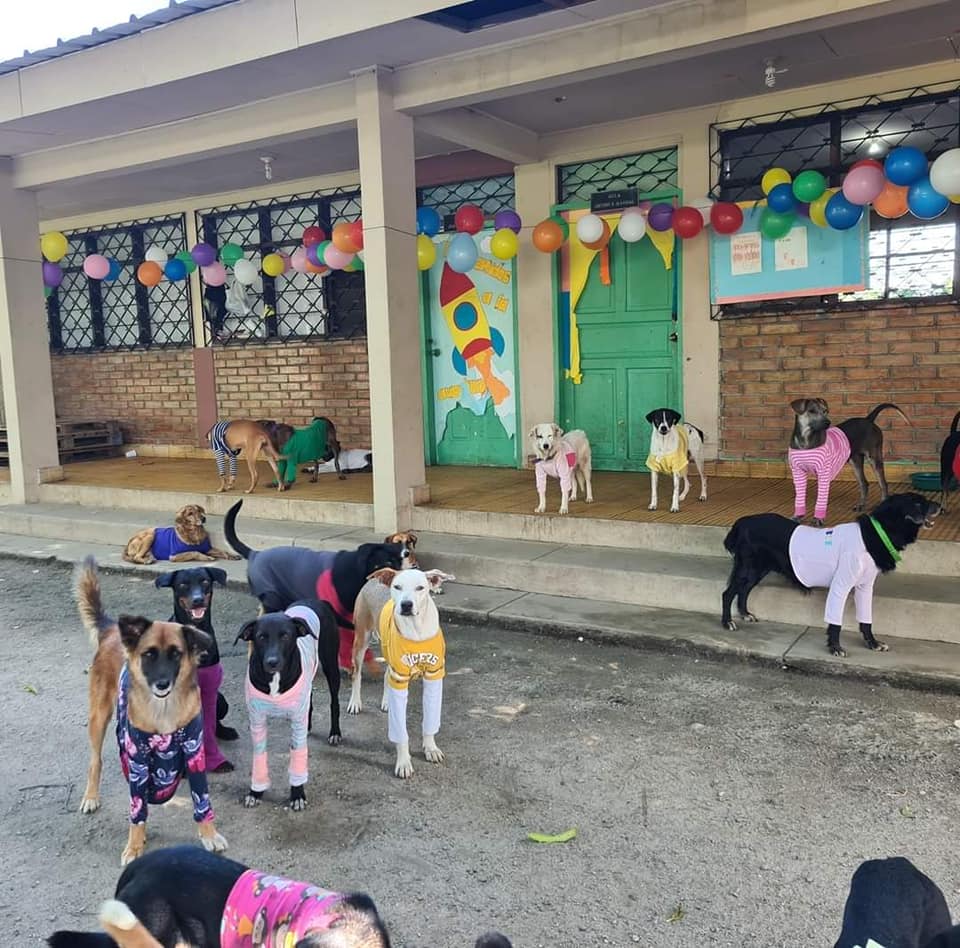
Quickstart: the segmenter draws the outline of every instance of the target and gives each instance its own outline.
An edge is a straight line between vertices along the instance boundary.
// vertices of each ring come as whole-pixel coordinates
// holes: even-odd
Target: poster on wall
[[[428,380],[434,426],[433,433],[436,463],[516,466],[517,455],[514,311],[515,264],[494,259],[489,251],[489,234],[475,237],[480,253],[474,267],[467,273],[457,273],[445,263],[446,237],[437,237],[437,261],[428,273],[427,292]]]

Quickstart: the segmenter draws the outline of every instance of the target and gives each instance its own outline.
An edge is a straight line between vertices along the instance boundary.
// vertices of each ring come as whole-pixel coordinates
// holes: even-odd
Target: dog
[[[125,561],[147,566],[159,560],[175,562],[229,560],[240,559],[237,555],[214,547],[205,528],[206,518],[205,507],[190,503],[178,510],[173,527],[145,528],[134,535],[127,543],[122,556]]]
[[[689,423],[679,424],[682,415],[670,408],[660,408],[652,411],[645,416],[652,429],[650,449],[646,464],[651,473],[651,499],[648,509],[654,512],[658,505],[658,474],[662,473],[673,476],[673,489],[670,512],[679,512],[679,503],[686,498],[691,486],[688,475],[689,461],[693,461],[700,476],[701,484],[700,501],[707,501],[706,478],[704,472],[704,434],[700,429]],[[681,494],[679,488],[681,477],[685,485]]]
[[[561,495],[560,515],[566,515],[569,510],[569,502],[577,500],[578,484],[584,492],[586,503],[592,503],[592,455],[589,441],[585,432],[581,430],[574,430],[566,433],[556,424],[544,423],[533,426],[527,434],[534,451],[532,458],[535,468],[536,483],[539,500],[535,513],[544,513],[546,509],[546,484],[548,475],[560,479]]]
[[[236,730],[221,724],[230,707],[219,689],[223,679],[223,670],[212,620],[212,601],[214,584],[226,586],[227,576],[223,569],[200,567],[179,570],[162,574],[155,578],[156,588],[169,588],[173,590],[174,611],[170,621],[193,626],[209,635],[213,644],[201,654],[197,670],[204,724],[204,747],[207,771],[215,773],[231,772],[234,768],[220,751],[218,740],[233,741],[239,738]]]
[[[219,421],[208,431],[206,436],[215,456],[220,482],[219,492],[230,491],[234,485],[237,475],[237,457],[243,449],[250,478],[250,485],[246,493],[252,493],[256,488],[259,478],[257,463],[259,455],[263,453],[281,490],[282,484],[278,467],[279,456],[271,443],[269,435],[257,422],[249,420]],[[229,461],[229,478],[226,472]]]
[[[339,450],[338,459],[342,470],[351,473],[371,473],[373,469],[373,455],[371,449],[353,448]],[[315,475],[334,473],[335,469],[335,463],[332,459],[321,463],[308,465],[302,468],[301,472]]]
[[[248,561],[247,579],[250,591],[260,601],[263,612],[281,612],[296,601],[317,598],[328,603],[333,610],[340,633],[339,668],[349,671],[352,667],[353,617],[356,599],[367,577],[381,567],[400,569],[402,565],[401,544],[366,543],[351,551],[315,551],[300,547],[276,547],[256,552],[236,537],[235,522],[243,501],[239,501],[225,514],[224,533],[230,547]],[[369,651],[366,660],[369,673],[377,677],[381,670]]]
[[[948,434],[941,447],[940,458],[941,510],[946,513],[947,493],[951,490],[955,489],[960,481],[960,432],[957,427],[960,423],[960,412],[957,412],[954,417]]]
[[[835,427],[831,426],[827,402],[821,398],[799,398],[790,403],[796,416],[788,453],[788,459],[795,488],[794,519],[799,522],[806,516],[806,474],[815,474],[817,481],[817,497],[813,522],[815,526],[822,526],[826,517],[831,483],[848,459],[852,463],[860,491],[858,503],[853,507],[857,513],[866,510],[868,487],[864,472],[864,462],[868,457],[878,477],[882,502],[889,496],[883,463],[883,432],[876,424],[876,419],[883,410],[890,409],[897,411],[909,425],[909,420],[902,410],[893,403],[883,403],[875,407],[867,416],[848,419]]]
[[[327,603],[312,599],[293,603],[283,612],[266,614],[245,624],[238,634],[234,644],[242,640],[249,644],[249,654],[245,693],[254,753],[250,788],[244,802],[247,807],[257,806],[270,785],[267,751],[267,719],[271,717],[287,718],[290,723],[289,798],[291,810],[300,811],[306,807],[305,786],[308,780],[308,732],[312,730],[312,687],[319,663],[330,690],[330,727],[328,743],[333,746],[341,744],[339,692],[341,683],[337,660],[339,636],[332,610]]]
[[[297,463],[312,462],[311,483],[317,483],[320,465],[331,461],[340,480],[345,479],[349,467],[341,467],[341,447],[334,424],[327,416],[315,416],[312,420],[311,427],[320,424],[325,425],[325,433],[322,447],[311,451],[317,457],[293,457],[286,449],[290,441],[297,434],[297,429],[290,425],[269,420],[263,420],[258,422],[269,434],[272,445],[278,455],[286,455],[288,460],[293,466],[290,473],[295,472]]]
[[[794,521],[775,513],[749,515],[738,519],[725,537],[724,546],[734,559],[729,581],[722,595],[722,625],[733,632],[738,627],[731,617],[731,605],[736,597],[740,617],[747,622],[758,621],[749,611],[747,600],[752,589],[770,572],[779,573],[800,588],[828,588],[825,616],[828,649],[835,657],[847,656],[839,643],[844,607],[850,591],[854,591],[857,617],[866,646],[872,650],[887,651],[887,646],[876,639],[872,631],[872,599],[875,580],[880,574],[892,571],[901,558],[899,553],[916,540],[920,529],[930,529],[941,508],[916,493],[893,494],[878,505],[870,515],[862,515],[854,522],[827,529],[800,526]]]
[[[384,583],[378,575],[374,574],[364,585],[357,599],[355,614],[355,628],[352,659],[352,675],[351,694],[347,709],[349,714],[357,714],[362,710],[361,691],[362,665],[361,656],[366,652],[369,642],[379,637],[379,623],[381,615],[391,595],[389,586]],[[436,570],[430,570],[423,573],[427,580],[427,588],[432,595],[440,594],[444,582],[455,581],[455,576]],[[385,675],[385,684],[381,704],[381,711],[388,711]],[[418,566],[415,562],[404,567],[404,570],[411,569],[418,570]]]
[[[131,789],[129,838],[120,858],[123,866],[142,855],[146,840],[146,823],[149,804],[161,804],[172,798],[184,774],[188,778],[200,840],[206,850],[225,851],[227,842],[217,831],[206,780],[200,696],[196,673],[200,653],[213,647],[210,635],[190,625],[153,621],[140,616],[120,615],[116,622],[105,614],[95,560],[88,556],[76,573],[75,596],[82,622],[97,650],[89,673],[89,733],[91,752],[87,781],[80,809],[83,814],[98,810],[103,744],[106,728],[116,707],[118,742],[122,767]]]

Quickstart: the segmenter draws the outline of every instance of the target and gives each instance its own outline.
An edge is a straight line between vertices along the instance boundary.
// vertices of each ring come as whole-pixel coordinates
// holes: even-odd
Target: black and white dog
[[[825,611],[828,650],[835,656],[846,657],[839,640],[844,608],[851,590],[854,594],[860,631],[868,648],[886,652],[887,646],[874,638],[872,630],[872,602],[874,582],[879,575],[893,570],[901,558],[900,552],[915,541],[921,528],[930,529],[941,507],[916,493],[894,494],[878,505],[870,515],[863,514],[854,522],[827,529],[802,526],[783,516],[773,513],[746,516],[736,520],[723,543],[734,559],[728,584],[722,595],[722,625],[733,632],[738,627],[731,617],[731,605],[736,597],[740,618],[748,622],[757,622],[756,617],[749,612],[747,600],[751,591],[769,573],[779,573],[804,590],[816,587],[829,589]]]
[[[700,476],[701,484],[700,501],[707,500],[706,478],[704,472],[704,434],[700,429],[688,423],[680,424],[681,415],[671,408],[658,408],[647,414],[646,419],[652,426],[650,450],[646,464],[651,473],[651,500],[648,510],[656,510],[658,505],[658,473],[673,475],[673,489],[670,512],[679,512],[679,503],[686,498],[691,486],[688,475],[689,461],[693,461]],[[685,485],[681,494],[680,489],[681,477]]]

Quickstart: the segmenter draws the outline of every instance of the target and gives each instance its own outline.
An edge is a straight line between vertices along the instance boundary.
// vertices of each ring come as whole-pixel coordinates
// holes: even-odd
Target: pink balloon
[[[305,247],[298,247],[293,253],[290,258],[290,265],[297,273],[308,273],[308,259]]]
[[[95,280],[101,280],[110,274],[110,264],[107,258],[99,254],[91,254],[85,258],[83,265],[83,270],[86,276]]]
[[[882,192],[885,184],[885,177],[882,169],[872,165],[865,164],[853,168],[849,171],[843,181],[842,190],[843,195],[851,204],[862,206],[872,203]]]
[[[355,253],[348,253],[341,250],[331,243],[324,250],[324,261],[329,268],[339,270],[343,269],[351,263],[355,257]]]
[[[226,280],[226,269],[222,263],[215,262],[207,266],[201,267],[201,274],[204,282],[210,286],[222,286]]]
[[[283,274],[287,273],[292,267],[290,254],[280,253],[281,258],[283,262],[284,267]]]

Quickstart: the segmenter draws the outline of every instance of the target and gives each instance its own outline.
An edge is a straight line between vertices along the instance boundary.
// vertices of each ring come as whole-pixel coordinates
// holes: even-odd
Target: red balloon
[[[734,202],[718,202],[712,206],[710,213],[710,220],[715,232],[722,235],[728,235],[736,232],[743,226],[743,214],[741,208]]]
[[[348,224],[348,231],[350,239],[357,251],[362,250],[364,245],[363,240],[363,223],[361,218]]]
[[[325,239],[325,232],[318,226],[314,225],[307,227],[304,231],[302,241],[303,245],[307,247],[318,244]]]
[[[698,235],[703,228],[704,224],[703,216],[698,209],[683,205],[674,212],[672,224],[675,234],[683,239],[689,239]]]
[[[867,166],[874,167],[882,171],[884,166],[881,162],[873,159],[862,159],[851,165],[850,171],[862,166]]]
[[[464,204],[455,212],[455,227],[458,232],[467,233],[472,235],[477,233],[482,229],[484,222],[484,215],[482,210],[474,204]]]

